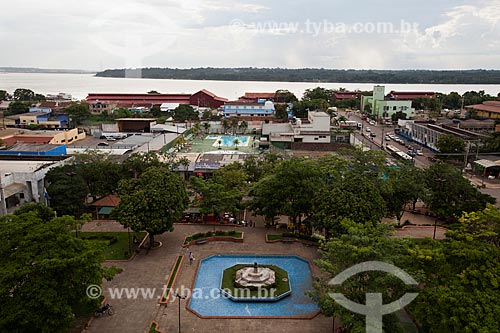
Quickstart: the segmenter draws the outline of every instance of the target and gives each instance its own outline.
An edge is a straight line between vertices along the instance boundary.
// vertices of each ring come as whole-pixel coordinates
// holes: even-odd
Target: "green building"
[[[370,110],[369,113],[377,118],[378,120],[383,119],[390,119],[392,115],[400,111],[406,114],[406,119],[413,119],[415,109],[412,108],[412,100],[393,100],[385,98],[385,87],[377,85],[373,89],[373,96],[361,96],[361,110],[365,110],[365,106],[369,105]]]

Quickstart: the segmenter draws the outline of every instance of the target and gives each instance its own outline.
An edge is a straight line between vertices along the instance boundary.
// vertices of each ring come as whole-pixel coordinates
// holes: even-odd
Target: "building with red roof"
[[[486,101],[482,103],[484,104],[478,104],[465,106],[465,108],[470,110],[474,112],[477,116],[481,118],[492,119],[500,119],[500,101]]]
[[[256,103],[260,100],[273,100],[275,96],[275,93],[267,92],[246,92],[243,96],[239,97],[238,101],[241,102]]]
[[[226,102],[228,102],[228,99],[220,97],[207,90],[204,89],[190,96],[190,104],[194,106],[202,107],[217,108],[221,107]]]

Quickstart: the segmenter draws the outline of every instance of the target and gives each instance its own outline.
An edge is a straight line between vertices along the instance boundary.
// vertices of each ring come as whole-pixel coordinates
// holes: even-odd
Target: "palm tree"
[[[239,143],[240,143],[238,138],[235,138],[233,141],[233,143],[235,147],[236,150],[238,150],[238,147]]]
[[[219,149],[221,149],[222,140],[220,139],[217,140],[218,148]]]
[[[207,122],[205,122],[204,124],[203,122],[203,126],[204,128],[206,133],[208,133],[210,126],[211,125]]]
[[[241,131],[242,129],[243,134],[245,134],[245,132],[248,127],[248,123],[244,120],[240,123],[239,127]]]
[[[224,119],[222,123],[222,125],[224,133],[226,133],[230,126],[229,123],[230,122],[226,119]]]
[[[238,129],[239,119],[235,117],[233,118],[232,118],[231,122],[231,126],[233,131],[233,135],[237,134],[236,133],[236,132],[237,127]]]

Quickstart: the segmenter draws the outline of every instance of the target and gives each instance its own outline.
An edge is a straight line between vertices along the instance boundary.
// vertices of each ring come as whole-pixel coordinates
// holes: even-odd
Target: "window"
[[[393,111],[396,111],[397,109],[397,107],[395,106],[393,106]]]

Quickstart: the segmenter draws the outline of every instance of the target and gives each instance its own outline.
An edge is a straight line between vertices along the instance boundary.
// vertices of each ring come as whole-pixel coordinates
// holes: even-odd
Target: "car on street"
[[[370,127],[366,127],[365,131],[366,129],[366,132],[371,132],[371,131]]]
[[[385,138],[386,141],[391,141],[391,140],[390,136],[386,135]]]
[[[109,146],[109,143],[105,142],[100,142],[96,145],[99,146]]]
[[[417,148],[416,153],[418,156],[423,156],[424,155],[422,150],[418,149]]]

